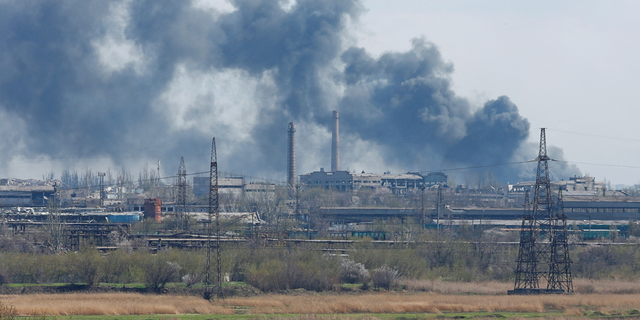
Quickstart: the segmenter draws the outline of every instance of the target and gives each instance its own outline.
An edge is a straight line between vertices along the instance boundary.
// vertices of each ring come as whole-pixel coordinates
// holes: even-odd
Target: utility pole
[[[300,211],[299,213],[299,200],[300,196],[299,185],[296,184],[295,189],[295,202],[296,200],[295,206],[295,208],[296,218],[297,216],[299,220]]]
[[[541,129],[539,154],[537,158],[537,173],[533,199],[530,203],[525,203],[522,227],[520,233],[520,241],[514,290],[510,290],[507,294],[529,294],[572,293],[573,289],[567,238],[566,217],[563,208],[562,193],[559,189],[558,195],[554,197],[552,193],[548,162],[552,160],[547,154],[545,128]],[[540,288],[540,279],[546,280],[546,288]]]
[[[437,212],[437,229],[439,232],[440,228],[440,224],[441,206],[442,197],[441,190],[441,186],[442,185],[438,184],[437,193],[437,204],[436,208]]]
[[[424,209],[424,201],[425,189],[425,185],[423,181],[420,185],[421,193],[421,222],[422,228],[424,231],[425,227],[426,221]]]

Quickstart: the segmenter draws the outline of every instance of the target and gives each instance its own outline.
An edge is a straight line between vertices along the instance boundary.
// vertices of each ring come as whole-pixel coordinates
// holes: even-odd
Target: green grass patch
[[[103,287],[113,287],[120,288],[124,287],[129,288],[144,289],[146,288],[145,284],[141,283],[129,283],[125,284],[121,283],[101,283],[96,285],[96,286]]]
[[[27,283],[11,283],[9,284],[5,284],[5,286],[12,287],[32,287],[36,286],[43,287],[59,287],[71,285],[68,283],[45,283],[41,284]]]
[[[231,281],[229,282],[223,282],[223,287],[239,287],[248,286],[245,282],[237,281]]]

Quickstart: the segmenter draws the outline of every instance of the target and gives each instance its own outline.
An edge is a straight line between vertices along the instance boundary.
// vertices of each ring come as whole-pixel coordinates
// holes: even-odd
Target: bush
[[[363,283],[367,281],[369,277],[369,272],[362,263],[357,263],[352,260],[347,259],[343,259],[340,264],[340,278],[342,282],[349,283]]]
[[[15,307],[11,305],[7,305],[3,304],[0,300],[0,320],[11,320],[15,319],[17,315],[17,311]]]
[[[399,278],[397,271],[385,265],[376,269],[372,272],[371,277],[373,284],[376,288],[383,288],[389,290],[396,284]]]
[[[5,270],[0,268],[0,285],[2,285],[6,284],[10,282],[10,278],[6,272]]]
[[[166,283],[177,280],[179,276],[179,272],[181,268],[178,263],[166,260],[164,257],[156,255],[150,258],[145,270],[145,285],[149,288],[156,292],[161,292],[165,288]]]
[[[331,289],[337,280],[335,264],[332,260],[325,257],[319,256],[314,253],[303,253],[295,252],[286,254],[284,257],[271,257],[260,263],[248,266],[245,272],[247,283],[263,291],[268,292],[301,288],[307,290],[318,291],[322,291]]]
[[[102,259],[98,252],[95,248],[89,248],[78,254],[75,260],[75,268],[78,275],[83,278],[87,285],[91,287],[92,286],[99,282],[102,272]]]
[[[202,282],[202,275],[198,274],[193,274],[189,273],[182,276],[182,282],[188,287],[190,287],[201,282]]]

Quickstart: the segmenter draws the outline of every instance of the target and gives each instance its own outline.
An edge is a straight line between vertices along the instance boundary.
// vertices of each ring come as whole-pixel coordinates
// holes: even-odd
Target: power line
[[[170,176],[157,178],[152,178],[134,181],[132,180],[126,183],[126,185],[130,185],[135,183],[136,182],[147,182],[154,181],[171,179],[175,179],[178,175],[174,175]],[[78,190],[86,189],[89,186],[84,186],[84,187],[62,188],[58,189],[59,191]],[[117,183],[113,183],[105,184],[105,187],[120,186],[120,184],[116,182]],[[209,172],[198,172],[194,173],[186,174],[186,176],[203,174]]]
[[[440,172],[455,171],[466,170],[484,168],[503,166],[522,164],[534,162],[536,162],[536,160],[529,160],[527,161],[523,161],[497,164],[487,165],[476,166],[462,167],[443,169],[436,170],[420,171],[420,173]]]
[[[614,167],[623,168],[640,169],[640,167],[638,166],[619,165],[609,164],[601,164],[584,162],[580,162],[561,160],[551,160],[553,161],[571,164],[593,165],[596,166]]]
[[[528,160],[526,161],[522,161],[487,165],[463,167],[447,168],[432,170],[419,171],[421,174],[433,172],[444,172],[468,170],[486,168],[524,164],[536,162],[536,160]],[[223,171],[219,172],[228,177],[241,177],[260,182],[283,185],[287,182],[280,180],[260,177]],[[636,169],[640,169],[640,166],[619,165],[613,164],[607,164],[571,161],[564,160],[550,159],[551,161],[560,163],[575,164],[611,167]],[[172,175],[170,176],[140,180],[134,180],[130,181],[125,185],[131,185],[136,183],[171,179],[175,179],[178,175]],[[60,191],[73,190],[79,190],[86,189],[87,185],[83,187],[78,187],[59,189]],[[200,175],[209,173],[208,171],[194,172],[185,175],[188,176]],[[106,187],[121,186],[117,183],[109,183],[104,185]]]
[[[420,171],[420,173],[440,172],[455,171],[476,169],[483,168],[495,167],[512,165],[523,164],[529,163],[536,162],[535,158],[534,160],[506,163],[488,165],[476,166],[462,167],[450,168],[434,170]],[[640,166],[621,165],[613,164],[592,163],[586,162],[571,161],[565,160],[550,159],[550,161],[561,163],[573,164],[588,165],[610,167],[627,168],[636,169],[640,169]]]
[[[285,181],[264,178],[239,174],[232,173],[223,171],[218,172],[228,177],[240,177],[252,179],[262,182],[269,183],[285,185]],[[174,179],[178,177],[178,175],[173,175],[157,178],[153,178],[138,180],[132,180],[126,183],[126,185],[130,185],[141,182],[148,182],[162,180]],[[79,190],[86,189],[87,185],[83,187],[63,188],[57,190],[61,191],[74,190]],[[198,172],[185,174],[185,176],[192,176],[197,175],[208,174],[210,171],[202,171]],[[110,183],[103,185],[106,187],[121,186],[116,182],[114,183]]]
[[[638,139],[616,137],[599,135],[587,133],[583,133],[571,131],[562,130],[546,128],[549,130],[565,133],[578,135],[594,137],[601,138],[616,140],[623,140],[627,141],[640,142],[640,140]]]

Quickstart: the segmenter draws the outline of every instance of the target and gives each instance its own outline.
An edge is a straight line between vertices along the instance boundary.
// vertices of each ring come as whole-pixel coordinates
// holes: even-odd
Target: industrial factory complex
[[[306,237],[323,235],[327,237],[380,234],[373,226],[382,221],[417,222],[425,228],[455,227],[462,225],[516,229],[522,218],[527,195],[536,185],[535,181],[525,181],[503,186],[473,187],[451,183],[445,172],[370,173],[345,171],[340,169],[339,136],[339,113],[334,110],[332,120],[331,168],[296,175],[295,137],[296,129],[294,122],[288,123],[287,172],[286,184],[256,181],[240,176],[218,177],[215,190],[221,216],[246,224],[252,231],[256,228],[269,228],[282,219],[296,221],[305,231],[298,231]],[[213,190],[211,177],[196,176],[188,183],[183,161],[175,184],[154,184],[150,189],[139,185],[112,185],[103,182],[79,188],[70,188],[59,181],[43,181],[8,179],[0,179],[0,202],[3,224],[19,232],[48,222],[54,206],[58,219],[69,224],[69,229],[78,246],[83,236],[98,237],[103,244],[109,232],[130,233],[130,224],[186,219],[196,221],[189,228],[196,231],[211,211],[210,202]],[[622,191],[607,190],[606,185],[589,176],[576,176],[567,180],[551,182],[554,188],[563,190],[564,211],[571,227],[581,229],[585,238],[605,237],[614,229],[622,233],[629,224],[640,219],[640,199],[629,196]],[[349,195],[346,203],[306,203],[305,193],[311,191]],[[363,196],[388,195],[397,200],[392,205],[387,201],[364,203]],[[321,234],[319,228],[325,228],[327,232]]]

